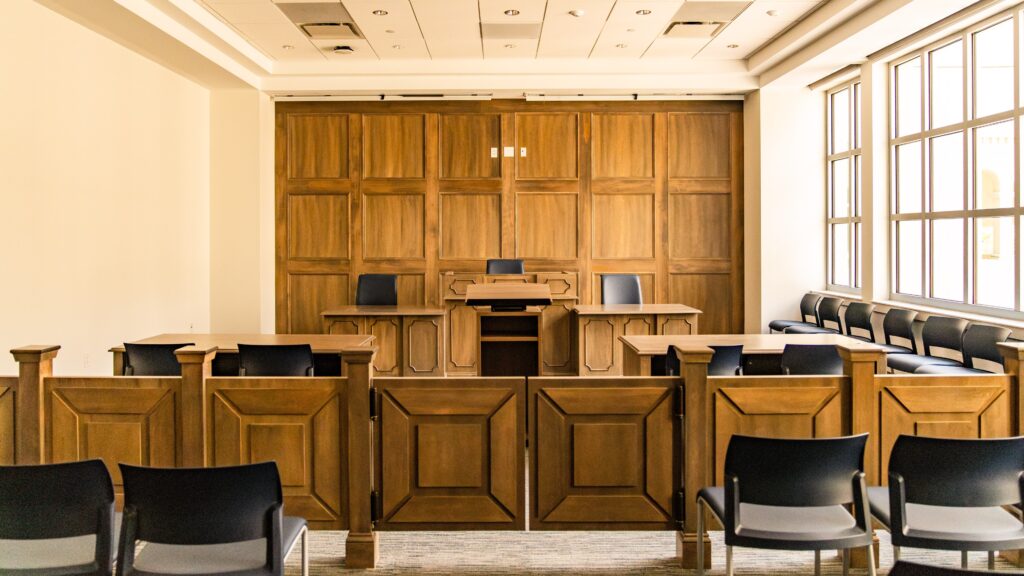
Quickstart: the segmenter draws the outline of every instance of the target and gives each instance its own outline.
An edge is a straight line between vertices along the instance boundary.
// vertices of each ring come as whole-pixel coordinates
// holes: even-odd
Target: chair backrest
[[[936,316],[930,316],[925,322],[922,335],[924,354],[931,356],[931,348],[942,348],[962,353],[962,339],[968,324],[966,320],[956,318]]]
[[[362,274],[358,277],[356,300],[356,305],[396,306],[398,302],[397,289],[397,275],[391,274]]]
[[[314,362],[312,350],[310,344],[280,345],[256,345],[238,343],[239,376],[313,376]]]
[[[866,331],[870,340],[874,342],[875,338],[872,323],[872,318],[875,308],[873,304],[858,302],[852,302],[847,305],[845,316],[845,333],[850,336],[854,336],[853,329],[858,329]]]
[[[124,508],[126,514],[134,513],[135,539],[155,543],[179,545],[221,544],[268,538],[271,532],[268,512],[283,503],[281,486],[277,467],[274,461],[248,465],[213,468],[147,468],[120,464],[124,485]]]
[[[58,464],[15,466],[0,466],[0,539],[29,540],[64,538],[96,534],[98,552],[104,542],[107,546],[107,557],[112,559],[114,494],[110,476],[106,467],[100,459]],[[103,514],[109,519],[105,534],[101,525]]]
[[[635,274],[602,274],[601,285],[602,291],[601,300],[602,304],[642,304],[642,294],[639,276]]]
[[[736,375],[742,363],[742,359],[743,345],[735,345],[733,346],[710,346],[714,351],[711,361],[708,366],[708,374],[714,376],[721,376]]]
[[[123,375],[148,376],[181,376],[181,367],[175,355],[175,350],[187,346],[195,345],[191,343],[165,344],[139,344],[125,343],[124,369]]]
[[[863,471],[863,458],[868,434],[856,436],[818,439],[783,439],[733,435],[728,445],[724,468],[725,476],[738,478],[739,502],[773,506],[824,506],[854,503],[853,479],[856,474]]]
[[[989,576],[994,572],[984,571],[963,570],[911,563],[906,562],[901,560],[896,562],[888,573],[889,576],[980,576],[984,575]]]
[[[963,334],[962,345],[964,364],[969,367],[973,367],[973,359],[981,359],[1003,365],[1003,358],[996,344],[1007,340],[1011,334],[1011,330],[1001,327],[979,324],[971,324]]]
[[[843,300],[839,298],[825,297],[821,301],[818,307],[818,315],[817,324],[822,327],[829,327],[824,323],[829,322],[833,322],[838,330],[842,328],[840,317],[840,311]]]
[[[814,323],[818,324],[818,316],[817,311],[818,305],[822,298],[821,296],[809,292],[802,297],[800,304],[800,321],[808,321],[808,318],[812,318]]]
[[[889,461],[890,485],[894,484],[893,475],[899,475],[903,479],[906,501],[910,503],[940,506],[975,507],[1011,505],[1021,502],[1021,475],[1024,471],[1024,437],[992,439],[946,439],[901,435],[895,443]]]
[[[903,338],[910,341],[910,347],[913,353],[917,354],[916,340],[913,333],[913,324],[918,312],[902,309],[892,308],[886,312],[883,322],[883,333],[886,345],[892,345],[891,337],[896,337]]]
[[[520,259],[488,259],[486,266],[486,274],[525,274],[524,262]]]
[[[802,375],[841,375],[843,371],[842,361],[834,345],[800,345],[788,344],[784,347],[781,362],[783,374]]]

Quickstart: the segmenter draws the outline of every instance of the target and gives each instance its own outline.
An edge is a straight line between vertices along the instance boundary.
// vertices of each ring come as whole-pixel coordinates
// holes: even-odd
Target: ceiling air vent
[[[351,46],[343,45],[339,45],[332,48],[331,47],[331,51],[336,54],[351,54],[356,51]]]
[[[683,39],[711,38],[724,24],[720,22],[698,22],[689,21],[685,22],[674,22],[669,26],[664,35],[665,37]]]
[[[496,23],[481,23],[481,34],[484,39],[539,39],[541,30],[542,23],[518,23],[514,24]]]
[[[705,1],[700,2],[687,2],[682,5],[673,18],[673,22],[731,22],[750,5],[750,1]]]
[[[331,2],[327,3],[321,2],[275,3],[275,5],[295,24],[300,25],[308,23],[327,22],[352,23],[352,18],[340,2]]]
[[[313,23],[309,24],[303,24],[299,26],[310,38],[317,39],[358,39],[362,37],[355,28],[350,24],[346,23]]]

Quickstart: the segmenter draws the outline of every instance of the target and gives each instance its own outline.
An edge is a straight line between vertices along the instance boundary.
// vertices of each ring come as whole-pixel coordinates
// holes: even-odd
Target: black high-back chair
[[[737,375],[741,373],[743,345],[735,346],[709,346],[714,352],[707,369],[709,376],[720,376]],[[670,345],[666,355],[664,375],[669,376],[678,376],[682,372],[676,346]]]
[[[394,306],[398,305],[397,286],[397,275],[391,274],[362,274],[358,277],[356,300],[356,305],[363,306]]]
[[[311,346],[307,344],[283,345],[257,345],[238,343],[239,376],[314,376],[314,359]]]
[[[86,575],[107,576],[112,574],[116,536],[113,486],[106,467],[99,459],[59,464],[0,467],[0,574],[42,576]]]
[[[781,359],[782,370],[784,374],[797,375],[843,375],[843,364],[835,345],[804,345],[786,344]]]
[[[850,337],[869,342],[874,343],[875,339],[874,328],[873,330],[872,319],[875,308],[873,304],[858,302],[849,302],[844,316],[845,324],[845,334]],[[854,333],[855,329],[863,331],[866,335]]]
[[[229,573],[233,576],[283,575],[285,559],[300,540],[302,544],[302,575],[308,574],[307,522],[303,518],[283,516],[283,496],[277,466],[273,461],[250,465],[215,468],[145,468],[120,464],[124,485],[124,516],[118,560],[118,575],[210,574]],[[146,546],[136,555],[136,543],[146,541]]]
[[[643,304],[641,286],[639,276],[635,274],[603,274],[601,277],[601,286],[602,290],[601,299],[601,304],[626,304]]]
[[[973,324],[968,327],[963,336],[962,347],[964,362],[964,366],[928,365],[921,366],[915,370],[915,374],[986,374],[990,371],[980,369],[974,366],[974,360],[979,359],[985,360],[1003,366],[1003,358],[998,348],[997,343],[1006,341],[1012,333],[1010,329],[989,325]]]
[[[175,355],[175,350],[187,346],[195,345],[191,343],[166,344],[140,344],[124,343],[125,350],[123,375],[148,376],[181,376],[181,367]]]
[[[913,330],[914,322],[917,316],[917,312],[903,309],[891,308],[886,314],[883,320],[883,326],[884,344],[880,344],[885,350],[887,354],[917,354],[917,345]],[[892,342],[893,337],[901,338],[909,341],[910,347],[897,345]]]
[[[932,356],[933,349],[943,349],[957,352],[962,354],[962,339],[968,324],[966,320],[956,318],[936,316],[930,316],[925,322],[922,333],[923,355],[911,354],[899,354],[888,356],[887,363],[889,368],[903,372],[912,373],[923,365],[933,365],[961,366],[962,362],[948,358]]]
[[[698,492],[697,539],[703,538],[704,507],[710,510],[724,526],[726,549],[726,576],[733,575],[732,550],[734,546],[783,550],[815,550],[815,573],[820,573],[820,550],[843,549],[843,568],[846,575],[849,564],[849,548],[868,547],[868,572],[874,576],[875,564],[871,548],[872,534],[863,465],[867,434],[857,436],[822,439],[780,439],[733,435],[730,440],[724,466],[724,487],[705,487]],[[697,546],[697,575],[703,575],[703,546]],[[846,508],[852,504],[853,514]]]
[[[817,308],[819,303],[823,298],[819,295],[809,292],[802,297],[799,307],[800,311],[800,320],[772,320],[769,324],[770,332],[784,332],[786,328],[799,325],[808,326],[818,326],[818,317]],[[812,321],[807,321],[809,317]]]
[[[983,575],[988,576],[989,572],[977,571],[970,571],[930,566],[913,563],[898,561],[889,572],[887,576],[979,576]]]
[[[486,266],[486,274],[513,274],[520,275],[525,273],[524,261],[520,259],[488,259]]]
[[[841,332],[842,328],[840,317],[840,313],[842,302],[840,298],[824,297],[818,306],[817,325],[815,326],[798,325],[790,326],[784,329],[785,333],[807,334],[824,333],[837,334]]]
[[[1024,549],[1024,525],[1018,517],[1006,511],[1003,507],[1022,504],[1024,484],[1024,437],[996,439],[946,439],[900,435],[892,449],[888,472],[889,486],[868,489],[872,515],[889,529],[896,560],[902,547],[961,551],[962,567],[967,568],[967,551],[989,551],[989,569],[994,568],[994,551]]]

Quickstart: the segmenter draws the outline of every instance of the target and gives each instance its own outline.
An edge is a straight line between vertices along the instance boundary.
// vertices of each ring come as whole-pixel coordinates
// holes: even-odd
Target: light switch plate
[[[505,146],[503,152],[504,157],[510,157],[508,158],[514,157],[515,153],[514,147],[509,146]]]
[[[520,157],[526,157],[527,155],[527,148],[525,147],[521,147],[520,150]]]
[[[498,158],[498,148],[496,147],[491,147],[490,150],[490,157],[493,158]]]

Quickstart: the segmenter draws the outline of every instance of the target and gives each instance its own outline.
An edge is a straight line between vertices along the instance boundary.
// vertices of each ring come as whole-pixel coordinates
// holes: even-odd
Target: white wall
[[[6,350],[22,344],[61,344],[55,371],[66,374],[109,374],[111,345],[161,332],[208,331],[210,326],[210,102],[209,91],[29,0],[5,0],[0,3],[0,108],[6,112],[0,134],[0,251],[0,374],[16,374],[16,366]]]

